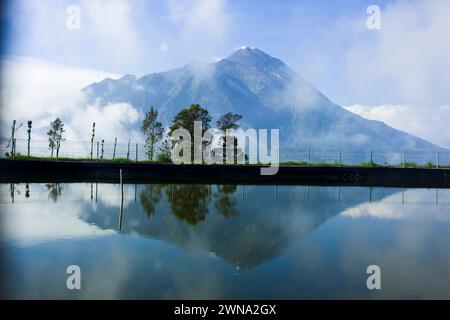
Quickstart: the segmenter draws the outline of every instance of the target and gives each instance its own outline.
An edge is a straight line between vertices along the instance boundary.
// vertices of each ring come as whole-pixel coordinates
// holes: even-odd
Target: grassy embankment
[[[407,162],[403,165],[404,164],[394,165],[380,164],[373,162],[364,162],[359,164],[353,165],[349,165],[343,164],[341,165],[337,162],[329,162],[331,163],[324,162],[312,163],[308,165],[308,163],[304,161],[285,161],[280,163],[280,165],[290,165],[318,167],[337,167],[341,166],[343,167],[350,166],[373,167],[411,168],[436,168],[435,164],[429,162],[424,165],[419,165],[415,163],[411,162]],[[43,157],[29,156],[18,154],[16,154],[14,160],[30,160],[53,161],[92,161],[110,163],[134,163],[137,161],[125,158],[105,159],[92,159],[88,157],[72,158],[74,157],[60,157],[57,159],[54,157]],[[139,160],[138,163],[171,163],[168,161],[145,160]],[[450,165],[443,165],[438,168],[450,168]],[[268,165],[270,164],[256,163],[259,165]],[[12,160],[12,158],[6,158]]]

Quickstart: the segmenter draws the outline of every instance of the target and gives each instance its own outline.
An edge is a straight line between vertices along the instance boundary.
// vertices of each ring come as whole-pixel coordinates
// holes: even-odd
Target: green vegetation
[[[54,150],[56,147],[56,158],[58,158],[61,141],[63,141],[62,135],[65,130],[63,129],[64,125],[62,121],[58,118],[57,118],[52,122],[50,124],[50,128],[48,132],[47,132],[49,144],[49,148],[51,151],[51,156],[53,159]]]
[[[172,124],[169,129],[169,135],[171,136],[175,131],[179,129],[183,129],[187,131],[190,136],[189,138],[181,136],[175,138],[179,140],[173,141],[175,144],[180,143],[185,139],[190,139],[190,149],[191,153],[190,157],[192,162],[194,163],[195,154],[194,145],[194,130],[195,122],[201,122],[201,136],[203,137],[205,132],[210,128],[211,116],[208,110],[203,108],[198,104],[193,104],[189,107],[181,110],[175,115],[173,119]],[[206,146],[208,142],[203,140],[203,145]],[[183,154],[183,151],[179,152]],[[189,157],[188,155],[185,156]]]
[[[59,150],[63,141],[64,123],[58,118],[51,122],[48,132],[48,144],[50,156],[30,156],[30,149],[32,121],[28,121],[28,135],[26,152],[27,156],[16,152],[15,132],[21,127],[16,128],[16,120],[13,121],[12,131],[10,140],[11,150],[4,153],[7,159],[53,161],[85,161],[125,163],[172,163],[172,148],[184,138],[182,133],[175,141],[170,135],[176,130],[182,128],[190,134],[192,147],[191,151],[192,161],[194,157],[194,146],[192,140],[194,136],[194,121],[202,122],[202,137],[210,127],[211,116],[208,110],[197,104],[193,104],[188,107],[181,109],[174,117],[168,131],[165,135],[163,125],[158,119],[158,110],[152,106],[145,116],[140,129],[145,138],[144,149],[148,160],[138,160],[138,145],[136,145],[136,160],[130,158],[130,150],[131,140],[128,141],[126,157],[116,158],[117,137],[115,138],[112,159],[104,159],[105,147],[105,140],[97,141],[96,156],[93,155],[96,124],[92,123],[92,132],[90,142],[90,154],[85,157],[59,157]],[[430,161],[420,165],[411,161],[397,164],[379,163],[372,161],[372,151],[370,161],[350,165],[341,163],[337,161],[325,162],[288,161],[279,162],[281,166],[328,167],[347,167],[351,166],[370,167],[413,168],[435,168],[436,164]],[[238,122],[242,119],[241,115],[232,112],[228,112],[218,118],[216,124],[218,129],[225,133],[219,138],[219,148],[212,151],[223,153],[223,160],[226,160],[226,140],[230,137],[234,138],[234,155],[236,164],[240,151],[237,145],[237,138],[230,136],[229,129],[234,130],[239,128]],[[246,155],[244,165],[258,165],[269,166],[269,163],[249,163]],[[211,136],[209,141],[204,141],[204,147],[213,140]],[[439,168],[450,168],[450,165],[439,165]],[[56,149],[56,157],[53,156]],[[200,161],[195,164],[204,163]]]
[[[415,163],[411,162],[406,162],[402,165],[406,168],[416,168],[419,166]]]
[[[144,119],[141,127],[141,131],[145,137],[145,145],[144,145],[148,159],[153,160],[156,147],[157,143],[162,139],[163,135],[163,126],[161,122],[157,120],[158,116],[158,111],[151,105],[150,111],[146,113],[146,115]]]
[[[45,157],[29,156],[16,153],[14,160],[30,160],[53,161],[89,161],[109,163],[111,162],[120,163],[136,163],[136,161],[126,158],[104,159],[92,159],[88,156],[84,157],[60,157],[57,159],[54,157]],[[381,167],[402,168],[404,164],[392,165],[381,165],[374,163],[373,165],[369,162],[352,165],[340,165],[337,163],[330,163],[322,162],[309,164],[304,161],[284,161],[279,164],[281,166],[287,166],[291,165],[309,167],[347,167],[351,166],[370,167]],[[143,160],[137,161],[139,163],[171,163],[170,152],[170,148],[167,148],[167,142],[164,151],[160,151],[155,160]],[[404,168],[435,168],[435,164],[429,163],[421,166],[415,163],[410,163],[406,162]],[[259,162],[255,164],[246,163],[241,165],[270,165],[268,164]],[[449,169],[450,165],[440,165],[439,169]],[[13,160],[13,157],[7,157],[7,159]],[[164,148],[165,147],[161,147],[160,150]],[[163,142],[163,146],[164,144],[166,141]]]
[[[125,158],[105,159],[93,160],[89,157],[91,156],[81,157],[60,157],[57,159],[54,157],[48,157],[42,156],[44,157],[31,156],[23,155],[19,153],[16,153],[15,158],[15,160],[32,160],[53,161],[88,161],[109,162],[135,162],[133,161]]]
[[[220,137],[220,142],[222,145],[222,156],[225,161],[227,159],[226,154],[226,141],[232,138],[234,157],[234,161],[237,163],[238,155],[241,151],[238,148],[238,139],[233,136],[229,136],[228,130],[235,130],[239,128],[239,126],[237,123],[242,117],[241,115],[229,112],[220,117],[216,124],[218,129],[225,133],[225,135]]]
[[[293,165],[304,166],[308,166],[308,163],[303,161],[302,162],[288,161],[283,161],[285,162],[280,162],[280,165]]]
[[[202,122],[202,135],[210,128],[211,116],[207,109],[202,108],[199,104],[192,104],[190,107],[180,110],[178,114],[174,117],[172,125],[170,127],[169,136],[175,129],[183,128],[187,130],[190,134],[193,139],[194,135],[194,122],[198,121]]]
[[[157,162],[171,163],[172,162],[171,155],[171,150],[172,150],[170,141],[167,139],[165,139],[161,144],[161,145],[159,148],[159,152],[156,159]]]
[[[381,167],[385,166],[386,167],[390,167],[387,165],[381,165],[376,163],[372,161],[373,162],[368,161],[370,162],[364,162],[360,164],[360,166],[367,167]]]

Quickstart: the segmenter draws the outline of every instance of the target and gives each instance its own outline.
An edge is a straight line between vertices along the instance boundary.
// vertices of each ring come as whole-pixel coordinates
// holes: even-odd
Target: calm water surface
[[[6,298],[113,298],[187,299],[244,298],[278,299],[317,298],[367,299],[390,298],[450,298],[450,190],[287,186],[186,185],[124,185],[123,206],[120,185],[87,183],[54,184],[2,184],[0,210],[1,236],[0,251],[2,264],[1,293]],[[67,290],[66,285],[66,267],[77,264],[81,270],[81,290]],[[367,290],[368,265],[378,265],[381,269],[381,290]]]

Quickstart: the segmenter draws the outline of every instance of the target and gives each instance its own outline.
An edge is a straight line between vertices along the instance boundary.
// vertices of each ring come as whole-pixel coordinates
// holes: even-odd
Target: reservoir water
[[[400,189],[353,187],[218,185],[135,185],[125,184],[122,195],[120,184],[69,183],[23,184],[1,184],[0,214],[1,294],[4,298],[23,299],[85,299],[313,299],[317,298],[332,299],[413,299],[450,298],[450,189]],[[379,266],[381,288],[370,290],[367,285],[367,268],[372,265]],[[79,266],[81,289],[69,290],[66,284],[68,278],[67,267]]]

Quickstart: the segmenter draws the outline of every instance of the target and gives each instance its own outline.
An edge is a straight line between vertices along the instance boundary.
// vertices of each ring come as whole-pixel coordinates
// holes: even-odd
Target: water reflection
[[[169,199],[170,197],[170,208],[173,214],[178,218],[192,225],[196,225],[198,222],[203,221],[208,213],[208,206],[210,199],[211,187],[208,185],[200,185],[172,185],[168,188],[166,188],[166,194]]]
[[[224,185],[220,186],[217,186],[217,193],[215,196],[215,201],[214,203],[215,207],[220,213],[226,217],[230,217],[239,215],[239,211],[235,208],[237,201],[233,196],[236,192],[237,186],[235,185]]]
[[[358,188],[352,191],[354,195],[349,197],[340,206],[328,205],[341,201],[341,190],[337,187],[312,187],[212,185],[186,184],[173,185],[153,184],[135,186],[125,185],[126,199],[121,199],[120,185],[100,185],[101,200],[97,202],[99,185],[91,183],[87,185],[88,193],[84,206],[90,202],[95,203],[94,210],[83,209],[83,213],[79,218],[88,225],[103,230],[115,230],[125,234],[137,234],[147,238],[163,240],[194,251],[209,251],[222,258],[236,268],[243,269],[252,268],[263,262],[278,256],[295,241],[307,235],[330,218],[350,207],[364,202],[365,188]],[[59,183],[46,183],[45,187],[52,202],[56,203],[65,197],[65,193],[71,197],[81,192],[84,185],[68,184],[68,191]],[[383,197],[397,191],[389,190],[378,196]],[[15,189],[18,194],[21,186],[16,185]],[[26,194],[32,197],[28,185]]]
[[[190,250],[211,252],[225,260],[235,268],[242,269],[252,268],[279,255],[294,242],[306,236],[330,218],[337,215],[348,207],[357,205],[374,197],[370,189],[368,194],[365,188],[347,189],[353,193],[342,201],[341,189],[337,187],[287,187],[277,186],[195,185],[184,184],[174,185],[151,184],[137,186],[125,186],[128,191],[134,187],[134,200],[138,195],[139,203],[130,201],[130,196],[123,207],[118,185],[102,185],[101,188],[116,189],[104,193],[112,198],[100,200],[95,210],[85,210],[80,218],[89,225],[104,230],[113,229],[125,234],[130,233],[153,239],[160,239]],[[56,202],[62,198],[64,188],[57,183],[46,184],[49,199]],[[88,184],[89,200],[97,199],[98,185]],[[397,192],[396,190],[386,190],[378,195],[378,199]],[[340,202],[338,206],[328,204]]]
[[[149,218],[155,214],[155,205],[158,204],[161,200],[161,196],[162,190],[166,187],[163,185],[145,185],[145,186],[141,192],[139,197],[141,205],[146,213],[148,218]]]
[[[124,185],[123,193],[119,184],[49,184],[1,184],[2,250],[8,253],[9,279],[7,283],[11,297],[184,298],[275,298],[322,297],[349,298],[378,297],[365,288],[365,268],[374,262],[380,264],[385,275],[383,296],[405,298],[410,292],[419,297],[449,297],[450,239],[450,190],[417,190],[369,188],[288,186],[199,185]],[[85,292],[67,293],[64,289],[66,265],[79,263],[86,277]]]
[[[204,220],[209,211],[208,205],[213,197],[215,209],[226,217],[236,216],[240,213],[233,207],[237,204],[233,196],[237,189],[237,185],[221,185],[217,186],[216,193],[211,197],[211,186],[201,185],[160,185],[145,185],[139,196],[140,203],[149,218],[155,214],[155,206],[161,202],[163,192],[169,200],[171,212],[178,218],[192,225],[196,225],[199,222]]]
[[[48,196],[50,200],[51,198],[54,202],[58,201],[59,197],[61,197],[62,193],[62,188],[60,184],[61,183],[48,183],[47,182],[46,187],[48,191]],[[29,191],[28,194],[29,196]]]

